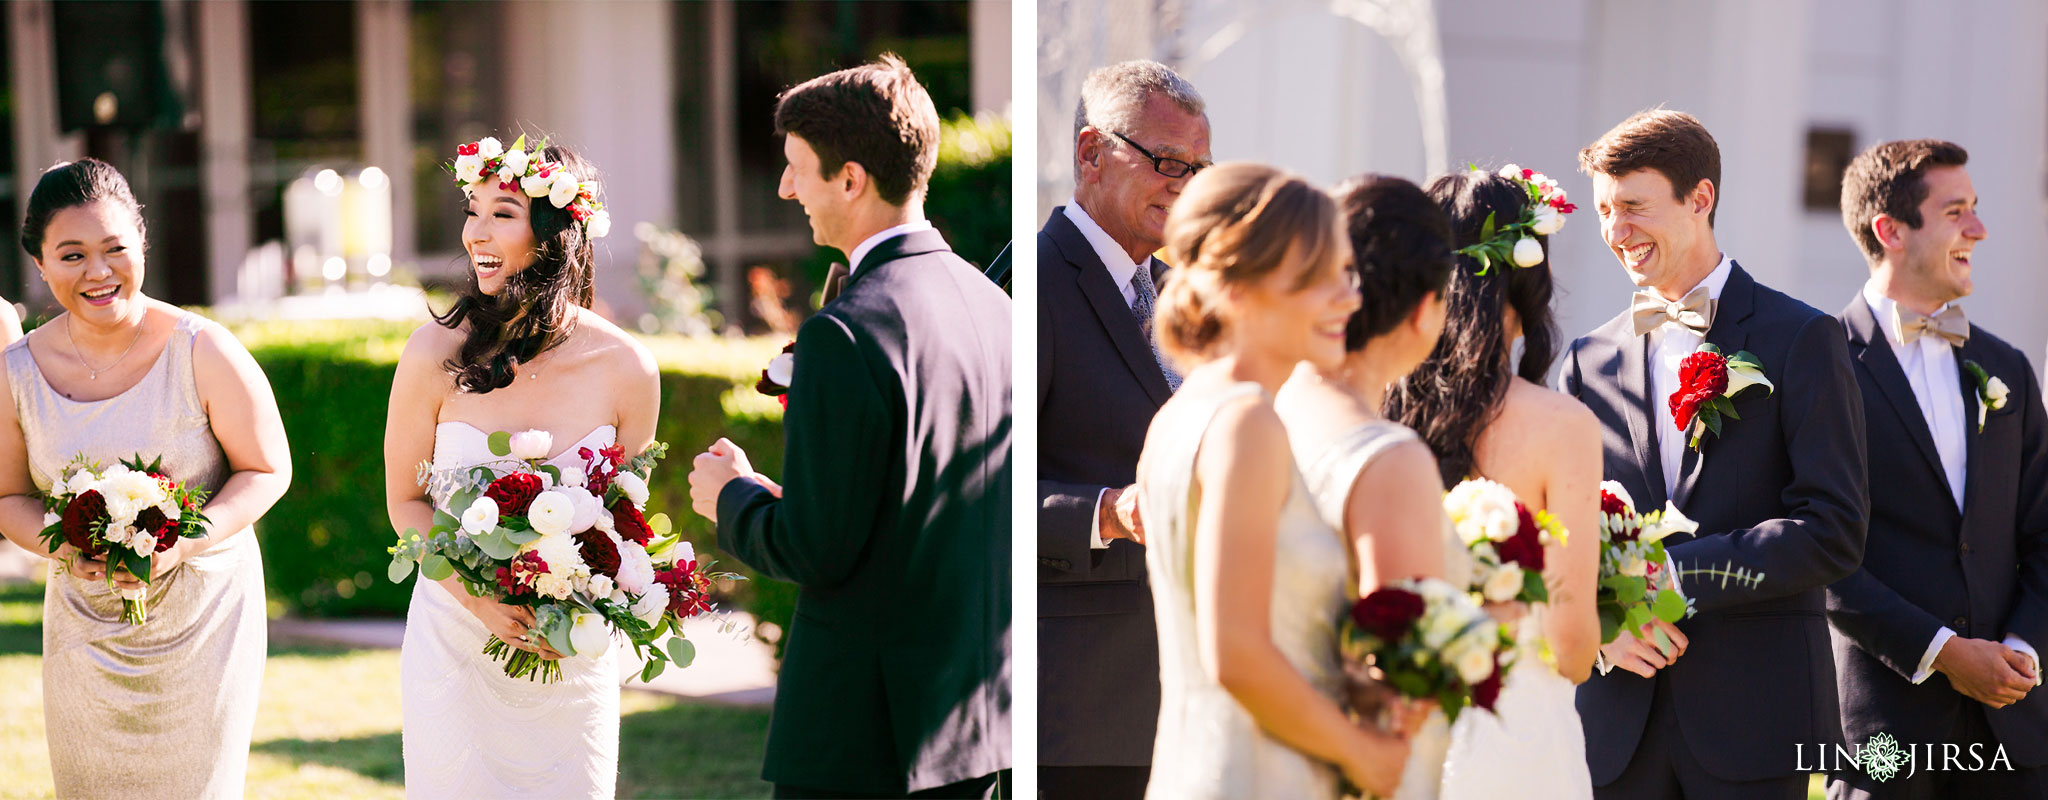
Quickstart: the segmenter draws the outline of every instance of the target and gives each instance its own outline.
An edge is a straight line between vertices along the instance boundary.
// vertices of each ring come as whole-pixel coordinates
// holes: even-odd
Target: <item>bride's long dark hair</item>
[[[1514,376],[1542,384],[1555,356],[1557,332],[1551,305],[1554,290],[1548,257],[1547,237],[1537,237],[1545,251],[1545,261],[1529,268],[1497,263],[1482,277],[1477,260],[1460,254],[1447,292],[1446,326],[1431,356],[1405,378],[1389,387],[1385,414],[1417,431],[1435,454],[1446,487],[1477,473],[1474,451],[1477,437],[1498,415]],[[1448,215],[1456,248],[1477,244],[1489,213],[1497,220],[1518,220],[1529,199],[1520,184],[1497,174],[1462,171],[1436,177],[1426,190]],[[1520,319],[1525,349],[1519,364],[1510,370],[1511,343],[1505,328],[1505,311],[1511,307]]]
[[[537,243],[529,266],[510,276],[496,296],[481,293],[473,266],[454,306],[434,318],[440,325],[457,330],[467,321],[467,334],[456,356],[443,363],[461,390],[482,394],[511,385],[515,365],[527,362],[567,340],[573,329],[573,307],[589,307],[594,300],[592,243],[567,209],[558,208],[544,198],[529,198],[529,224]],[[571,149],[551,145],[542,152],[546,160],[559,163],[586,182],[598,179],[592,167]]]

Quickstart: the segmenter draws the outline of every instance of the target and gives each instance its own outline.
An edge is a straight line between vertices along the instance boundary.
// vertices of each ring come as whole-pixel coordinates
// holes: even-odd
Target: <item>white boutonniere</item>
[[[1980,403],[1978,417],[1978,432],[1982,433],[1989,411],[2004,409],[2009,393],[2009,387],[1999,378],[1992,376],[1978,364],[1971,360],[1964,360],[1963,367],[1976,380],[1978,396]]]

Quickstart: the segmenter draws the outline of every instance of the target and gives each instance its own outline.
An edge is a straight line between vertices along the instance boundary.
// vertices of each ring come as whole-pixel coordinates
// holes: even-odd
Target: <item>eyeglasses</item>
[[[1173,158],[1156,156],[1121,133],[1111,132],[1113,136],[1134,148],[1142,155],[1152,161],[1155,170],[1158,174],[1170,178],[1179,178],[1191,176],[1208,166]]]

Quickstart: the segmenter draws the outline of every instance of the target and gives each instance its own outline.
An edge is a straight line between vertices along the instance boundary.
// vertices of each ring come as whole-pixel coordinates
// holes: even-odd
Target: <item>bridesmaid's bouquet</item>
[[[711,563],[699,564],[690,543],[676,535],[666,514],[645,515],[649,475],[668,448],[658,441],[629,461],[620,445],[576,451],[584,465],[562,468],[544,462],[553,445],[547,432],[530,430],[516,434],[492,433],[487,446],[501,461],[438,472],[423,464],[420,480],[440,502],[427,535],[408,528],[393,547],[388,578],[401,583],[417,565],[423,579],[438,580],[457,575],[471,595],[534,609],[533,633],[562,656],[602,656],[616,633],[623,634],[645,661],[641,680],[651,680],[672,661],[684,668],[694,659],[695,646],[682,635],[681,620],[713,612],[712,579],[740,579],[740,575],[708,572]],[[492,635],[482,652],[503,663],[506,676],[553,682],[561,678],[560,663],[512,646]]]
[[[1462,588],[1432,577],[1390,582],[1357,601],[1340,627],[1340,646],[1347,662],[1377,669],[1380,680],[1405,698],[1435,700],[1451,722],[1468,703],[1492,712],[1506,669],[1514,662],[1514,643],[1504,627],[1485,611]]]
[[[1567,534],[1560,522],[1546,511],[1531,512],[1506,486],[1490,480],[1476,478],[1464,480],[1446,494],[1443,505],[1460,538],[1474,557],[1472,592],[1487,602],[1500,603],[1515,601],[1542,603],[1549,599],[1543,578],[1546,545],[1564,543]]]
[[[1618,482],[1606,481],[1601,484],[1600,511],[1601,557],[1596,603],[1601,624],[1603,644],[1614,641],[1623,630],[1638,630],[1655,619],[1674,623],[1691,613],[1686,601],[1675,588],[1675,576],[1662,540],[1673,532],[1697,532],[1698,525],[1669,503],[1661,512],[1638,514],[1628,493]]]
[[[152,576],[154,555],[170,548],[178,539],[205,536],[206,517],[200,511],[208,492],[182,485],[165,474],[159,457],[145,464],[139,455],[105,468],[81,455],[74,458],[44,495],[45,527],[40,534],[52,553],[67,542],[89,557],[106,560],[108,588],[116,589],[112,574],[116,568],[123,569],[146,585],[136,589],[117,589],[124,602],[124,620],[137,626],[146,623],[145,589]]]

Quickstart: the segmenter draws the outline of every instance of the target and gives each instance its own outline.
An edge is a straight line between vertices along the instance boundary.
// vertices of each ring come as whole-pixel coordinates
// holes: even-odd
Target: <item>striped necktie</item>
[[[1152,324],[1155,310],[1156,288],[1149,268],[1150,261],[1140,264],[1131,281],[1137,296],[1130,307],[1141,326],[1147,342],[1170,389],[1177,390],[1182,378],[1166,361],[1153,334]]]

